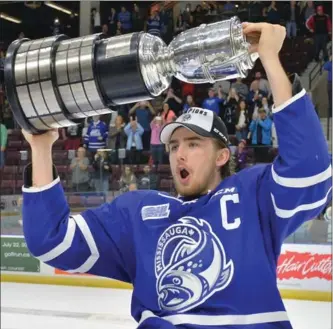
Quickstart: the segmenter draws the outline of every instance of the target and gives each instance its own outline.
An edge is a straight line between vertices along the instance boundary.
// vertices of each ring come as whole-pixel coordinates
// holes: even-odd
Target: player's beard
[[[179,182],[175,176],[174,178],[174,182],[177,193],[181,196],[187,198],[195,198],[201,195],[207,194],[208,192],[216,187],[216,181],[220,181],[220,176],[217,180],[216,173],[216,167],[212,165],[212,168],[207,168],[199,173],[194,174],[190,177],[190,181],[188,185],[184,185]]]

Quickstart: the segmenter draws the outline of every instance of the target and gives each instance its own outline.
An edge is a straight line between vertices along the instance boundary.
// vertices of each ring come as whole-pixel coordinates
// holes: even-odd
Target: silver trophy
[[[249,53],[249,44],[243,35],[241,23],[237,17],[227,20],[197,27],[186,31],[177,36],[168,46],[158,37],[143,32],[122,35],[100,40],[99,34],[70,39],[64,35],[54,36],[36,40],[23,39],[14,41],[8,49],[5,64],[5,84],[8,99],[16,120],[23,129],[35,134],[41,133],[47,130],[75,125],[87,117],[109,113],[112,106],[152,99],[158,96],[170,86],[173,76],[182,81],[195,84],[204,83],[213,83],[217,81],[245,77],[253,67],[258,55]]]

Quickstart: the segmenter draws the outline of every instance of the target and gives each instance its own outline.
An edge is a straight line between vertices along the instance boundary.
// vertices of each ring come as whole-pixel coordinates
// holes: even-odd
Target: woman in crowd
[[[111,121],[109,127],[108,139],[107,146],[109,149],[114,150],[112,153],[112,163],[118,164],[119,162],[118,150],[120,149],[124,149],[126,148],[127,136],[124,130],[125,126],[124,118],[120,115],[118,115],[114,123]]]
[[[187,95],[185,105],[184,103],[183,109],[183,113],[187,111],[190,107],[194,107],[196,106],[194,102],[193,97],[192,95]]]
[[[153,163],[156,166],[163,163],[164,150],[164,146],[161,142],[159,136],[164,124],[164,121],[161,115],[161,113],[158,113],[151,122],[150,124],[151,128],[151,152]]]
[[[110,164],[108,151],[104,150],[98,150],[94,157],[94,159],[92,165],[95,171],[94,174],[94,185],[96,192],[102,192],[106,194],[108,193],[109,187],[109,179],[111,172],[111,166]]]
[[[119,184],[120,190],[123,194],[124,193],[130,190],[130,186],[131,188],[134,184],[136,187],[137,183],[137,179],[133,172],[131,167],[129,166],[125,166],[122,174],[120,178]]]
[[[166,124],[176,120],[176,116],[173,110],[171,110],[168,103],[164,102],[163,105],[163,109],[161,115],[162,118],[165,125]]]
[[[223,120],[226,125],[228,132],[229,135],[234,135],[235,133],[236,118],[236,114],[238,103],[240,99],[240,98],[235,89],[234,88],[230,88],[228,96],[223,106],[222,117]]]
[[[247,104],[245,100],[240,100],[237,107],[236,118],[237,123],[235,127],[236,129],[236,137],[239,142],[242,140],[246,140],[248,133],[248,126],[249,122],[248,115]]]

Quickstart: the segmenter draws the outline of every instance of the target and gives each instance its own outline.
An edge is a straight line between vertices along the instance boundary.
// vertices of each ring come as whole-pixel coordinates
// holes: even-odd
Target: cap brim
[[[184,127],[197,134],[204,137],[212,137],[211,133],[206,131],[202,128],[192,124],[189,124],[177,122],[173,122],[166,125],[165,125],[160,134],[160,141],[164,144],[168,144],[171,137],[174,132],[177,128]]]

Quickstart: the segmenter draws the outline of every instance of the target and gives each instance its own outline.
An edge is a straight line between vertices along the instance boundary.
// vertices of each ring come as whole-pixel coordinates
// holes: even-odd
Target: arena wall
[[[312,300],[321,301],[332,301],[332,253],[330,245],[288,244],[284,244],[278,263],[277,271],[278,277],[278,285],[283,298]],[[1,236],[1,282],[10,282],[79,286],[131,289],[132,285],[118,281],[86,274],[74,275],[53,268],[41,262],[32,256],[27,249],[23,236]]]

